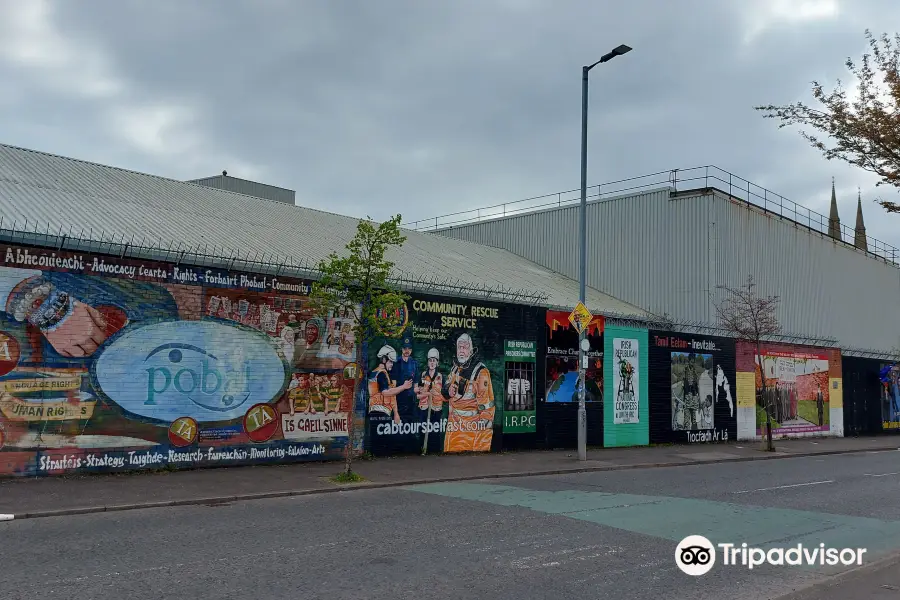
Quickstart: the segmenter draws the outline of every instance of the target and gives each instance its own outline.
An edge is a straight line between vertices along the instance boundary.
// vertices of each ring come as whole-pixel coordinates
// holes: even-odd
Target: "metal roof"
[[[265,256],[270,263],[315,264],[332,252],[342,253],[355,232],[359,219],[205,186],[0,144],[0,229],[43,232],[87,240],[112,240],[140,247],[193,249],[199,254],[223,256]],[[403,247],[389,255],[401,277],[422,281],[434,278],[456,281],[464,287],[491,287],[530,291],[546,296],[546,304],[553,307],[572,307],[578,302],[578,282],[505,250],[430,233],[404,230],[407,240]],[[645,317],[648,312],[589,287],[586,304],[594,312]]]

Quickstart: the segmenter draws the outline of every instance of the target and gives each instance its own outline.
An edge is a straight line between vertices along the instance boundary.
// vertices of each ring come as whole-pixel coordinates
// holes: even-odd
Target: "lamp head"
[[[599,62],[604,63],[618,56],[624,55],[632,50],[632,48],[626,45],[622,44],[615,48],[611,51],[602,57]]]

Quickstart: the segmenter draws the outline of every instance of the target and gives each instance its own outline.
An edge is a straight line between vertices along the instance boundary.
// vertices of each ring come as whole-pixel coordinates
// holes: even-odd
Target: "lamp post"
[[[588,129],[587,125],[588,107],[588,75],[590,70],[598,64],[607,62],[632,50],[628,45],[620,45],[608,53],[602,56],[600,60],[589,66],[583,66],[582,85],[582,120],[581,143],[581,188],[580,223],[580,302],[586,305],[586,199],[587,177],[587,139]],[[585,330],[579,335],[578,424],[578,459],[584,462],[587,458],[586,451],[586,432],[587,426],[586,419],[585,396],[586,379]]]

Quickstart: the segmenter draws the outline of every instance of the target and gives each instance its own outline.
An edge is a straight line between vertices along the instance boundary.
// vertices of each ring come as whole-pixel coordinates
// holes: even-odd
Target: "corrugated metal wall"
[[[623,198],[595,201],[588,205],[588,285],[658,314],[667,313],[675,319],[715,322],[715,303],[720,296],[717,285],[739,286],[752,272],[762,294],[781,296],[780,320],[784,331],[820,338],[835,337],[842,345],[887,350],[900,345],[900,322],[895,313],[900,300],[900,269],[782,218],[711,193],[672,197],[666,189]],[[454,228],[440,233],[447,236],[504,248],[571,277],[578,278],[578,205],[574,205]]]

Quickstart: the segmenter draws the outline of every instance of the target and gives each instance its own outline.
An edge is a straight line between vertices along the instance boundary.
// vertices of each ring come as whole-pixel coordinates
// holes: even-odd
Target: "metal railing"
[[[418,220],[402,224],[403,227],[419,231],[431,231],[493,219],[507,217],[539,210],[570,205],[580,201],[580,189],[575,189],[488,206],[443,215],[431,218]],[[662,171],[657,173],[594,185],[587,188],[587,200],[645,192],[654,188],[672,187],[671,175],[672,171]]]
[[[587,190],[587,201],[627,196],[667,188],[675,192],[716,189],[734,199],[759,208],[825,235],[829,234],[829,218],[765,188],[713,165],[683,169],[674,169],[590,186]],[[575,189],[447,214],[404,224],[406,228],[421,231],[436,231],[558,207],[568,206],[580,202],[580,189]],[[900,267],[900,249],[866,234],[866,252]],[[839,228],[841,241],[855,247],[856,232],[854,228],[841,223]]]
[[[245,253],[221,247],[196,246],[192,247],[117,235],[111,235],[95,230],[58,229],[54,230],[35,222],[11,222],[0,217],[0,243],[37,247],[68,252],[82,252],[117,257],[121,259],[144,260],[198,267],[217,268],[236,272],[313,280],[321,276],[318,265],[309,260],[299,260],[273,254]],[[549,305],[547,293],[501,286],[477,285],[465,281],[417,276],[395,270],[391,282],[408,292],[431,293],[442,293],[461,298],[473,298],[545,307],[555,310],[569,311],[574,307]],[[622,313],[600,309],[597,314],[603,314],[610,324],[731,337],[720,325],[698,321],[675,320],[666,315]],[[803,334],[783,332],[768,341],[773,341],[824,347],[836,347],[839,341],[831,338],[817,338]]]

